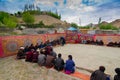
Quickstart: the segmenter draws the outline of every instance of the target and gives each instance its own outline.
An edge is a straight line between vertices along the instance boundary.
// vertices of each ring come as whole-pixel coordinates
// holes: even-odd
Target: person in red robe
[[[30,49],[32,50],[28,52],[27,51],[25,61],[32,62],[33,52],[34,54],[34,49]]]
[[[38,63],[37,62],[38,60],[39,50],[38,50],[34,52],[32,58],[32,62]]]

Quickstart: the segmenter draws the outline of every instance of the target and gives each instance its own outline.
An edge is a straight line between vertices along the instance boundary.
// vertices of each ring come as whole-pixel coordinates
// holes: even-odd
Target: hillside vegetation
[[[67,23],[60,20],[61,18],[61,16],[56,13],[54,13],[50,11],[47,12],[47,11],[30,10],[22,12],[20,12],[18,10],[18,12],[14,14],[10,14],[6,12],[0,12],[0,27],[11,28],[15,28],[19,26],[23,25],[27,27],[31,27],[33,28],[40,27],[40,28],[42,27],[47,28],[45,27],[50,28],[48,27],[52,28],[57,26],[55,25],[61,26],[61,25],[63,26],[67,24]]]

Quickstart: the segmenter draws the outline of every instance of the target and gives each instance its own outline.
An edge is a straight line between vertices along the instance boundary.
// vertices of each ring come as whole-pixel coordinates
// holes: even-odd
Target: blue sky
[[[48,11],[52,10],[54,12],[57,10],[59,14],[63,15],[62,16],[62,20],[64,21],[65,19],[66,21],[72,23],[70,22],[74,22],[80,25],[85,25],[90,23],[94,23],[94,24],[98,23],[99,16],[100,17],[101,17],[103,22],[104,21],[110,22],[116,19],[120,19],[120,0],[0,0],[0,11],[6,11],[12,13],[16,12],[20,10],[21,12],[24,8],[24,5],[28,3],[30,4],[34,4],[40,7],[42,11],[43,10],[50,10]]]

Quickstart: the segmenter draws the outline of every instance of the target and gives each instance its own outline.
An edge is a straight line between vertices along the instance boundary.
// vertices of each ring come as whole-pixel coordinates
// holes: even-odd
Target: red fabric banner
[[[4,52],[3,54],[2,42],[2,37],[0,37],[0,57],[3,57]]]
[[[64,36],[67,34],[63,33],[58,33],[54,34],[45,34],[35,35],[31,35],[17,36],[8,36],[0,37],[0,57],[3,57],[12,55],[16,54],[18,50],[20,47],[21,46],[32,45],[30,44],[36,45],[36,43],[37,43],[41,44],[39,43],[44,42],[48,40],[53,40],[58,38],[62,36],[66,37]]]

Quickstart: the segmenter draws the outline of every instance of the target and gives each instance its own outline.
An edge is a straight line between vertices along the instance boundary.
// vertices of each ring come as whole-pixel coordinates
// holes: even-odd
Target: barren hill
[[[69,27],[70,25],[70,24],[55,18],[48,15],[35,15],[34,18],[35,18],[35,22],[33,23],[40,23],[38,22],[43,21],[44,24],[47,25],[53,25],[58,26]],[[19,18],[19,23],[23,24],[24,23],[22,19],[23,18]]]
[[[120,28],[120,19],[118,19],[112,22],[111,23],[112,25],[118,28]]]
[[[109,23],[105,21],[104,21],[100,24],[106,25],[107,24]]]

